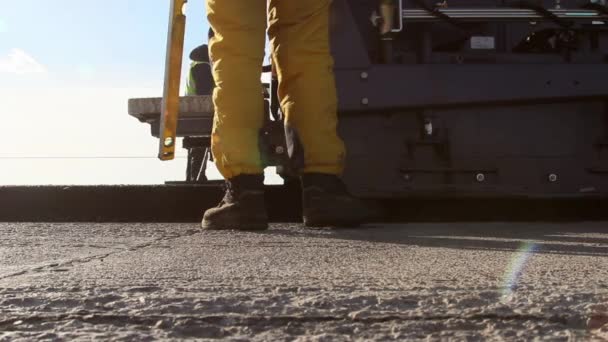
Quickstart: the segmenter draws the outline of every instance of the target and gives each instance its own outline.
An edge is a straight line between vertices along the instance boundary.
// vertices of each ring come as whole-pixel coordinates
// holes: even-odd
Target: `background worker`
[[[202,44],[196,48],[190,53],[189,57],[191,61],[186,87],[186,96],[203,95],[212,95],[215,84],[213,77],[211,62],[210,63],[208,44]],[[213,30],[209,28],[208,35],[208,42],[214,35]]]
[[[212,68],[209,56],[208,44],[203,44],[193,49],[189,56],[191,62],[186,85],[185,96],[208,95],[212,95],[215,84],[212,73]],[[200,139],[194,138],[186,137],[184,141],[184,145],[188,144],[188,153],[187,182],[204,183],[208,181],[205,173],[207,162],[210,156],[209,148],[203,144],[199,144]],[[213,30],[209,28],[208,35],[208,41],[213,37]]]
[[[295,160],[300,156],[304,223],[309,226],[357,225],[369,217],[366,206],[348,193],[344,184],[339,177],[344,169],[345,147],[337,132],[337,100],[329,38],[329,14],[331,0],[268,0],[232,0],[206,0],[208,19],[215,34],[210,44],[210,53],[216,85],[214,92],[215,115],[212,137],[212,149],[217,167],[226,180],[226,193],[219,206],[205,212],[202,222],[203,229],[238,229],[249,230],[266,229],[268,225],[263,192],[263,173],[258,146],[258,136],[264,120],[260,92],[260,68],[264,59],[265,36],[267,24],[273,58],[279,81],[279,98],[284,115],[289,156]]]

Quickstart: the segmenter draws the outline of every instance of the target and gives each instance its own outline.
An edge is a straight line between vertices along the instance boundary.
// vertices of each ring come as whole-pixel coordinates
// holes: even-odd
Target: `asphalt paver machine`
[[[395,1],[396,18],[391,35],[380,36],[378,30],[378,5],[376,0],[333,0],[331,21],[331,36],[339,101],[340,133],[348,148],[345,181],[355,195],[366,198],[395,198],[442,195],[461,196],[588,197],[608,195],[608,9],[604,2],[579,2],[572,0],[511,1],[501,0],[451,0],[438,4],[422,0]],[[153,136],[160,137],[161,159],[170,159],[172,152],[162,150],[175,145],[175,136],[184,137],[184,147],[189,149],[188,182],[205,182],[204,168],[211,153],[192,153],[196,149],[208,151],[214,106],[209,95],[177,98],[174,88],[173,112],[179,107],[179,115],[167,121],[169,101],[159,99],[131,99],[128,113],[151,126]],[[265,98],[267,117],[260,144],[265,164],[274,166],[286,180],[294,176],[294,158],[289,159],[276,94],[276,82],[269,82]]]

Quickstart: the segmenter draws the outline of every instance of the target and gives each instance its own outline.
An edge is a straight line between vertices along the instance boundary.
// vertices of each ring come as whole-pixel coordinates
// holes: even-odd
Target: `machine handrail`
[[[529,9],[497,8],[450,8],[448,9],[435,9],[435,11],[446,15],[454,19],[469,21],[503,20],[508,21],[548,20],[547,18],[533,10]],[[608,20],[608,16],[598,11],[586,9],[547,9],[558,18],[570,20]],[[402,18],[408,22],[435,21],[441,21],[441,19],[424,9],[404,9],[402,12]]]

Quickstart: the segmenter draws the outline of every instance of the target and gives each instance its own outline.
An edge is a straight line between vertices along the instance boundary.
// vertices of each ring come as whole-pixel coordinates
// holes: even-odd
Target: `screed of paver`
[[[270,231],[262,233],[230,232],[200,232],[195,225],[179,224],[101,225],[0,225],[0,232],[12,242],[0,245],[1,256],[16,252],[24,255],[23,261],[0,258],[0,300],[0,339],[35,338],[62,339],[86,338],[143,340],[153,338],[222,338],[256,340],[442,339],[447,338],[482,340],[546,338],[551,340],[608,339],[608,224],[596,223],[549,224],[529,223],[379,224],[356,230],[306,229],[298,225],[274,225]]]

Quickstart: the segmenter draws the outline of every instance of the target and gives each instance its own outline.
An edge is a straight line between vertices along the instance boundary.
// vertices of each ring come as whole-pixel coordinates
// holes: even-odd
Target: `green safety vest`
[[[197,84],[192,71],[196,66],[201,64],[205,64],[211,67],[210,63],[208,62],[199,62],[195,61],[190,64],[189,74],[186,85],[185,95],[188,96],[193,96],[197,95]]]

